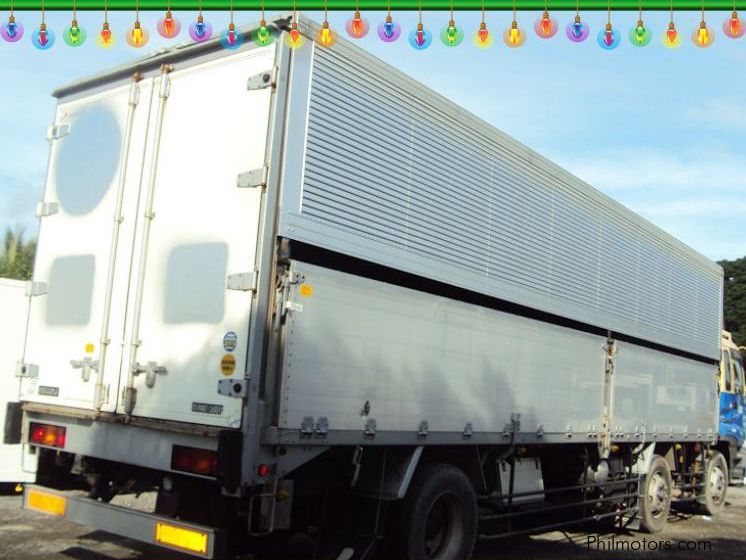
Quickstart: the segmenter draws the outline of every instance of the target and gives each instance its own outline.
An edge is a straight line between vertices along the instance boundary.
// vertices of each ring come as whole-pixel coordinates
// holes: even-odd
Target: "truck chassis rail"
[[[134,510],[79,496],[73,496],[37,485],[27,485],[24,490],[23,508],[25,509],[63,517],[68,520],[142,542],[175,550],[202,558],[212,559],[221,555],[224,549],[224,538],[221,531],[211,527],[178,521],[164,516]]]

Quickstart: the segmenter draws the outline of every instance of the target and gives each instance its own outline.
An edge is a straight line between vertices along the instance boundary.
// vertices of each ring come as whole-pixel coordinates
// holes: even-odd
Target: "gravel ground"
[[[746,488],[731,487],[727,505],[715,520],[705,516],[680,513],[672,516],[666,529],[658,535],[648,535],[641,533],[620,533],[554,532],[530,537],[505,540],[477,547],[475,560],[498,560],[534,559],[571,560],[591,558],[617,559],[638,558],[689,560],[700,558],[719,560],[746,558]],[[0,559],[17,560],[122,560],[126,559],[149,560],[185,560],[191,557],[145,545],[120,537],[71,523],[61,519],[21,510],[21,496],[0,495]]]

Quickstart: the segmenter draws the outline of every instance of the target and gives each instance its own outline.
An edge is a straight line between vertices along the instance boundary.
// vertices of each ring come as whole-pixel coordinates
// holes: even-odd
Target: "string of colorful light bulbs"
[[[86,42],[87,32],[78,22],[77,15],[78,9],[92,9],[90,0],[68,0],[72,5],[72,22],[63,32],[63,41],[70,47],[78,47]],[[0,37],[10,43],[17,43],[24,36],[24,27],[14,14],[19,9],[29,9],[28,0],[10,0],[10,13],[7,21],[0,26]],[[605,0],[603,7],[607,14],[607,23],[596,35],[598,45],[605,50],[613,50],[621,44],[621,35],[612,23],[612,13],[619,1]],[[45,15],[50,3],[59,10],[59,0],[41,0],[41,22],[31,35],[31,43],[40,50],[49,50],[55,44],[55,33],[46,26]],[[182,3],[165,0],[166,8],[164,16],[158,20],[156,27],[158,34],[165,39],[174,39],[179,36],[181,29],[180,20],[172,13],[172,7],[181,8]],[[454,0],[447,0],[450,18],[439,34],[442,44],[448,47],[458,47],[462,42],[466,31],[456,23]],[[188,28],[188,35],[194,42],[205,42],[213,36],[213,26],[203,18],[204,3],[214,4],[214,0],[197,0],[198,15]],[[569,21],[565,29],[566,38],[575,43],[584,42],[590,35],[590,28],[582,18],[580,0],[573,0],[574,18]],[[108,15],[110,9],[122,9],[122,0],[103,0],[104,22],[96,37],[97,46],[109,48],[116,44],[117,38],[110,25]],[[125,40],[132,48],[141,48],[148,43],[149,33],[139,20],[141,4],[152,0],[134,0],[135,22],[125,33]],[[550,15],[550,0],[541,0],[543,9],[533,26],[534,32],[540,39],[550,39],[557,34],[559,27],[556,19]],[[345,25],[347,35],[354,40],[366,37],[370,29],[369,21],[361,14],[361,5],[371,0],[354,0],[354,12]],[[485,12],[496,0],[478,0],[482,16],[479,27],[471,33],[473,45],[481,49],[491,47],[495,40],[487,25]],[[637,0],[638,21],[628,32],[629,42],[636,47],[644,47],[652,43],[653,33],[643,20],[643,0]],[[502,34],[504,44],[510,48],[518,48],[525,43],[527,32],[519,25],[517,15],[517,0],[509,0],[513,17],[509,27]],[[408,35],[408,43],[417,50],[427,49],[432,43],[432,34],[425,26],[422,19],[423,0],[417,0],[418,24]],[[698,8],[701,12],[701,20],[692,33],[691,40],[696,47],[705,48],[713,44],[716,35],[706,22],[705,15],[706,9],[705,0],[699,0]],[[386,17],[377,27],[377,35],[384,42],[396,42],[401,35],[401,28],[392,15],[392,0],[385,0]],[[321,47],[331,47],[337,41],[337,34],[329,24],[328,17],[331,2],[338,10],[338,0],[321,0],[325,18],[314,40]],[[265,0],[260,0],[261,17],[260,24],[251,34],[251,40],[259,46],[271,44],[279,34],[277,28],[266,23],[265,16]],[[731,39],[742,38],[746,32],[746,25],[737,12],[736,0],[727,0],[732,11],[722,24],[724,34]],[[227,49],[237,49],[242,43],[245,37],[236,30],[234,19],[234,0],[229,0],[230,22],[220,36],[220,43]],[[670,23],[659,39],[665,48],[674,49],[682,45],[682,41],[674,22],[674,0],[667,0],[666,11],[670,12]],[[282,37],[289,48],[300,48],[306,43],[297,26],[298,1],[293,0],[291,28]],[[552,7],[566,4],[567,0],[552,0]],[[591,9],[599,9],[598,0],[592,0]],[[401,9],[401,2],[397,0],[397,9]],[[625,8],[629,9],[629,1],[625,0]],[[309,1],[303,0],[304,9]]]

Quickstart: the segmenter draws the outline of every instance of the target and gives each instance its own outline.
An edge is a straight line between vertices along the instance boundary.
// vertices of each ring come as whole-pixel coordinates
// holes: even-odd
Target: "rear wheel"
[[[708,460],[703,481],[703,493],[701,497],[701,501],[703,508],[707,514],[712,515],[716,514],[724,505],[727,492],[728,482],[728,467],[724,456],[719,452],[715,451]]]
[[[408,560],[467,560],[471,557],[476,538],[478,517],[476,496],[470,481],[462,471],[450,465],[442,464],[424,465],[417,473],[407,494],[402,512],[403,539]]]
[[[672,491],[672,478],[667,461],[661,455],[654,455],[644,481],[639,501],[639,512],[641,528],[650,533],[657,533],[661,531],[667,521],[671,505]]]

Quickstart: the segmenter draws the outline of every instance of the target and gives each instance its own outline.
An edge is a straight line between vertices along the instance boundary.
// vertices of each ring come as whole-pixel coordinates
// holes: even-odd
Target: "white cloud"
[[[657,191],[692,192],[700,193],[704,198],[718,192],[746,192],[746,158],[733,154],[726,150],[704,150],[693,153],[679,153],[665,152],[644,147],[620,149],[612,152],[596,154],[586,152],[581,159],[576,156],[560,157],[561,164],[582,179],[608,193],[631,190],[653,189]]]
[[[728,130],[736,130],[746,128],[746,108],[741,100],[735,97],[716,97],[718,98],[709,99],[697,105],[691,106],[686,112],[685,116],[688,120],[705,125],[713,125],[722,127]]]
[[[639,146],[598,153],[586,152],[582,158],[575,155],[555,158],[562,165],[581,178],[702,253],[713,259],[737,258],[746,255],[746,238],[741,234],[743,218],[746,214],[746,158],[723,147],[706,149],[669,152]]]

